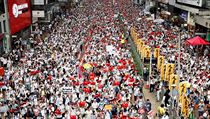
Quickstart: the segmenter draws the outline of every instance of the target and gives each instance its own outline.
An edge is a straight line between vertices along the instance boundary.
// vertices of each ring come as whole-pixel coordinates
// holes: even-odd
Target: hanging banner
[[[174,64],[167,64],[166,67],[166,72],[165,73],[166,77],[166,81],[168,81],[168,83],[170,79],[170,75],[174,73]]]
[[[182,108],[182,112],[183,116],[188,118],[189,116],[189,100],[187,96],[185,96],[183,97]]]
[[[150,48],[148,47],[146,47],[144,51],[144,58],[150,58]]]
[[[161,65],[161,73],[160,74],[161,80],[165,80],[165,76],[166,64],[162,64],[164,65]]]
[[[170,91],[171,90],[173,85],[175,85],[177,90],[178,90],[178,75],[171,74],[170,76],[169,87]]]
[[[144,51],[146,47],[145,45],[143,46],[142,46],[141,50],[142,48],[140,55],[141,53],[141,59],[144,59]]]
[[[154,58],[158,58],[158,57],[160,54],[160,48],[155,48],[154,53]]]
[[[182,103],[183,96],[186,95],[187,89],[187,83],[185,82],[181,82],[179,85],[179,102]]]
[[[160,72],[161,68],[161,67],[164,63],[164,56],[159,56],[158,59],[157,68]]]

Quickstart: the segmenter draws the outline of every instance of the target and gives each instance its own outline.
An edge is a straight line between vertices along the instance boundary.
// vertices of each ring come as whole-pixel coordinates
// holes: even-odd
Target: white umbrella
[[[155,19],[154,22],[159,23],[161,23],[165,21],[166,20],[160,19]]]

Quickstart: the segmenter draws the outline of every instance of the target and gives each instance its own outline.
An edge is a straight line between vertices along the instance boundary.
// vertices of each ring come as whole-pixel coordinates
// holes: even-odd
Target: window
[[[4,2],[4,0],[0,0],[0,15],[4,13],[5,13]]]
[[[3,22],[4,32],[6,32],[6,21],[4,20]]]

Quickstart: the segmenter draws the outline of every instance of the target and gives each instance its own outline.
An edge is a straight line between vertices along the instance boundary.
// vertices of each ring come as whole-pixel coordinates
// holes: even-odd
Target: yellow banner
[[[189,100],[187,96],[183,96],[182,109],[182,114],[186,117],[190,116],[189,115]]]
[[[158,58],[158,57],[160,54],[160,48],[155,48],[154,53],[154,58]]]
[[[178,91],[178,75],[171,74],[170,76],[169,87],[171,91],[173,85],[174,86],[175,86]]]
[[[159,55],[157,64],[157,68],[160,72],[161,68],[161,67],[164,63],[164,56],[160,56]]]
[[[144,58],[150,58],[150,48],[148,47],[146,47],[144,51]]]
[[[174,73],[174,64],[167,64],[166,69],[165,76],[166,74],[166,81],[169,81],[170,79],[170,75]]]
[[[141,50],[142,48],[145,44],[145,43],[146,42],[142,41],[141,40],[140,45]]]
[[[144,57],[144,51],[146,46],[144,46],[146,45],[142,46],[141,51],[140,49],[141,59],[145,58]]]
[[[161,69],[160,76],[163,81],[165,78],[165,76],[166,64],[162,64],[164,65],[161,65]]]
[[[187,92],[187,82],[183,82],[179,83],[179,102],[182,103],[183,96],[185,96]]]

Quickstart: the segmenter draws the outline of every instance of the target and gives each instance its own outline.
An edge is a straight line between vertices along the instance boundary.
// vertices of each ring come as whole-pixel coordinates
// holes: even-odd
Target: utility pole
[[[10,32],[9,19],[8,7],[7,0],[4,0],[5,12],[6,17],[5,24],[6,30],[5,35],[7,40],[6,45],[7,45],[6,48],[6,53],[9,53],[11,49],[11,39]]]
[[[180,73],[181,69],[180,61],[181,47],[181,29],[179,33],[178,44],[178,92],[179,92],[180,88],[179,86],[180,84],[180,77],[181,71]],[[179,114],[179,106],[178,108],[179,104],[178,106],[179,102],[179,95],[181,94],[178,93],[177,98],[177,106],[178,110],[177,108],[178,113],[177,114]],[[177,115],[177,116],[178,116],[179,115]]]

